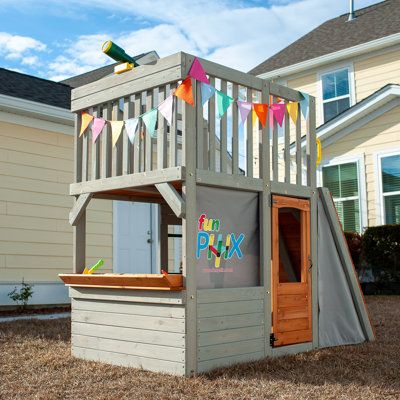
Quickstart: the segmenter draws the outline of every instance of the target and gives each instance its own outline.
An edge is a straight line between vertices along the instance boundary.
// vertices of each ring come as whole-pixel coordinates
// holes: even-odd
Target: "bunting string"
[[[284,103],[278,98],[276,103],[269,104],[257,103],[235,99],[211,85],[205,71],[198,58],[195,58],[187,76],[177,88],[164,100],[155,107],[136,117],[120,121],[106,120],[102,118],[95,117],[84,111],[81,115],[81,124],[79,136],[83,135],[91,124],[93,144],[97,140],[107,123],[111,124],[112,144],[114,147],[119,138],[124,127],[125,127],[129,140],[133,145],[137,129],[140,120],[142,120],[150,136],[155,138],[158,112],[165,118],[169,125],[172,125],[173,106],[174,108],[173,96],[179,98],[194,107],[195,103],[193,91],[192,79],[200,82],[201,92],[201,101],[202,105],[206,104],[212,96],[216,95],[217,111],[218,118],[222,118],[232,104],[235,103],[238,108],[240,117],[240,122],[244,125],[251,111],[253,124],[255,124],[257,119],[264,128],[269,114],[269,119],[270,127],[272,127],[275,120],[280,127],[283,123],[286,110],[294,124],[299,116],[299,108],[304,118],[307,119],[309,111],[309,95],[300,91],[302,98],[299,102],[292,102]]]

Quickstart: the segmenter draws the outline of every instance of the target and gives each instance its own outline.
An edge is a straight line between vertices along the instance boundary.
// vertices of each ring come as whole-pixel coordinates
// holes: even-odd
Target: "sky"
[[[188,52],[246,72],[325,21],[348,12],[349,0],[192,0],[84,0],[0,0],[0,67],[57,81],[109,64],[112,60],[101,52],[102,42],[111,40],[123,47],[130,56],[155,49],[161,57],[181,51]],[[356,9],[377,3],[377,0],[355,0]]]

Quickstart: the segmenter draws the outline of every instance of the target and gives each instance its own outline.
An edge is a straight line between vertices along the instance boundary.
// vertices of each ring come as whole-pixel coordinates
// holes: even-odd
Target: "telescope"
[[[103,53],[104,53],[114,60],[119,62],[133,64],[134,67],[137,67],[139,65],[134,58],[130,56],[126,53],[124,49],[123,49],[113,42],[109,40],[103,43],[102,48]]]

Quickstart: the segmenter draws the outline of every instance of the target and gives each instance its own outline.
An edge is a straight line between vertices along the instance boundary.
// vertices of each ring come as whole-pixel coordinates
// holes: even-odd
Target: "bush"
[[[33,293],[33,285],[25,283],[23,279],[21,283],[21,288],[18,290],[16,286],[8,295],[10,299],[17,303],[20,310],[24,310],[30,298],[32,297]]]
[[[344,232],[345,236],[353,262],[357,270],[360,266],[360,260],[362,252],[362,235],[356,232]]]

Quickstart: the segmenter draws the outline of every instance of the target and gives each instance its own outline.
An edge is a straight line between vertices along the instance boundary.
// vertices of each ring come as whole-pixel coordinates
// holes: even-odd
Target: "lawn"
[[[347,346],[320,350],[298,355],[266,360],[219,370],[208,374],[189,379],[176,377],[75,359],[70,356],[70,319],[62,319],[54,321],[19,321],[0,324],[0,399],[142,399],[269,399],[400,399],[400,296],[388,297],[371,297],[367,299],[377,335],[376,342],[353,346]]]

